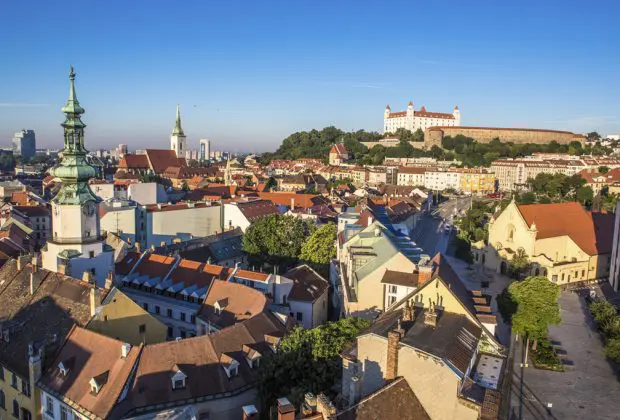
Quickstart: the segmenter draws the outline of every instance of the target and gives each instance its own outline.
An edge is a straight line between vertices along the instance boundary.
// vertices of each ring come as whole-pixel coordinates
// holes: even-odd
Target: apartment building
[[[556,174],[563,174],[567,176],[572,176],[585,168],[586,164],[581,160],[539,159],[501,159],[492,162],[490,169],[496,176],[498,183],[498,187],[500,191],[509,192],[523,187],[529,178],[535,178],[539,173]]]
[[[483,168],[459,168],[460,178],[460,184],[458,190],[464,193],[471,194],[485,194],[495,192],[496,186],[496,180],[495,175],[493,172]]]
[[[402,186],[425,186],[425,179],[426,167],[407,167],[403,166],[398,169],[397,185]]]
[[[434,260],[433,277],[425,280],[373,322],[371,328],[357,337],[356,342],[342,354],[342,386],[341,393],[344,404],[353,407],[373,395],[380,395],[400,378],[403,391],[410,390],[415,395],[415,418],[450,419],[497,419],[502,396],[503,372],[506,367],[505,349],[499,344],[487,326],[494,326],[495,316],[489,313],[490,297],[486,296],[486,305],[475,304],[485,295],[478,291],[469,292],[443,257],[439,254]],[[411,398],[404,391],[402,397]]]
[[[425,172],[424,183],[424,187],[430,190],[441,191],[448,189],[459,190],[461,183],[461,170],[456,168],[427,168]]]

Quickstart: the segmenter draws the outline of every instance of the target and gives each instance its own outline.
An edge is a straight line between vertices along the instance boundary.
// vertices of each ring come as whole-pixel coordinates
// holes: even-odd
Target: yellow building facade
[[[460,169],[460,191],[473,194],[485,194],[495,192],[495,173],[489,171],[485,169]]]
[[[572,202],[549,204],[518,205],[513,201],[498,215],[492,218],[489,223],[489,240],[487,245],[479,243],[472,247],[475,261],[494,271],[506,273],[510,262],[520,249],[524,251],[531,265],[530,275],[542,275],[559,285],[577,282],[588,282],[608,277],[609,272],[614,219],[612,214],[590,213],[583,209],[579,203]]]
[[[113,289],[104,300],[96,315],[92,319],[87,326],[88,329],[130,344],[134,346],[142,344],[149,344],[165,342],[167,335],[167,326],[146,311],[139,305],[118,289]]]

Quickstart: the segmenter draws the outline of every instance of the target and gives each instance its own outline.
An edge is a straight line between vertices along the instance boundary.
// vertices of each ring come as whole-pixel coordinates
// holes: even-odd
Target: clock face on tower
[[[85,216],[87,216],[91,217],[95,214],[96,208],[95,209],[95,204],[91,202],[88,202],[82,206],[82,211]]]

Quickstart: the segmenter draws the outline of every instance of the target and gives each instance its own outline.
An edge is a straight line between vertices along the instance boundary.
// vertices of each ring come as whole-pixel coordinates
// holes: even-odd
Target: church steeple
[[[81,121],[81,116],[85,111],[80,105],[75,92],[75,73],[72,66],[69,73],[70,87],[69,98],[62,110],[65,114],[65,120],[61,125],[64,129],[64,147],[60,164],[51,171],[54,176],[62,179],[62,186],[53,201],[60,204],[82,204],[88,201],[101,201],[90,189],[88,185],[88,179],[96,177],[96,171],[86,160],[87,151],[84,146],[84,129],[86,125]]]
[[[173,135],[185,136],[181,125],[181,120],[180,107],[181,106],[177,105],[176,112],[176,117],[175,126],[172,132],[172,136]]]

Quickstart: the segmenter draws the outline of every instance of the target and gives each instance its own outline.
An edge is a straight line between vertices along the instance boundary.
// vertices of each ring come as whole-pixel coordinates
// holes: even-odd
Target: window
[[[180,330],[180,337],[182,338],[186,338],[186,331],[182,330]]]
[[[4,381],[5,380],[4,375],[4,369],[1,365],[0,368],[0,380]]]
[[[393,305],[396,301],[396,297],[394,296],[389,296],[388,299],[388,306],[389,306]]]
[[[167,317],[172,318],[173,318],[173,314],[172,309],[167,309]]]
[[[296,316],[297,321],[303,321],[303,313],[299,312],[298,313],[297,311]]]
[[[173,336],[173,327],[169,326],[168,327],[168,332],[167,334],[169,338],[172,338]]]
[[[54,409],[53,399],[49,396],[47,396],[46,399],[46,413],[52,416],[54,415]]]
[[[180,314],[180,320],[182,321],[186,321],[186,314],[182,312]]]
[[[156,314],[160,314],[160,306],[155,306],[155,312]]]
[[[149,310],[149,306],[148,303],[144,303],[143,306],[144,310],[147,311]]]
[[[15,373],[12,373],[11,384],[12,387],[16,389],[18,389],[18,384],[17,377]]]
[[[68,420],[68,410],[66,406],[62,405],[61,404],[60,411],[60,420]]]
[[[32,420],[32,417],[30,411],[24,408],[21,409],[22,413],[22,420]]]
[[[89,251],[89,258],[94,258],[95,256],[95,252],[93,251]]]
[[[389,288],[389,292],[395,294],[397,293],[397,286],[393,285],[390,285]]]
[[[582,270],[582,274],[581,272],[582,277],[585,277],[585,270]]]
[[[13,416],[19,418],[19,414],[20,408],[18,403],[17,400],[13,400],[13,410],[12,412]]]
[[[140,334],[144,334],[146,331],[146,326],[145,324],[141,324],[140,326],[139,324],[139,332]]]
[[[3,391],[1,389],[0,392],[0,408],[4,409],[5,407],[5,395]]]
[[[181,389],[185,387],[184,380],[180,379],[174,381],[174,389]]]
[[[32,396],[31,395],[30,390],[30,386],[29,382],[23,381],[22,382],[22,392],[28,397]]]
[[[195,315],[192,314],[190,318],[192,324],[195,324],[196,320],[196,319]]]
[[[552,275],[552,281],[556,283],[557,283],[558,279],[558,276],[556,275]]]

